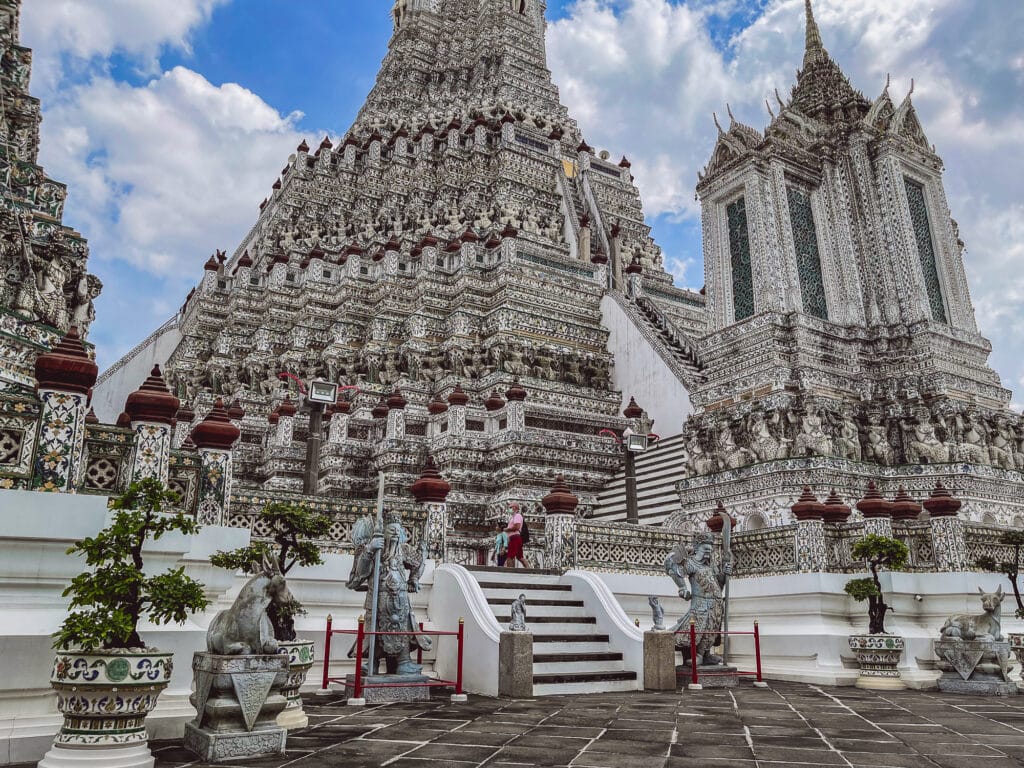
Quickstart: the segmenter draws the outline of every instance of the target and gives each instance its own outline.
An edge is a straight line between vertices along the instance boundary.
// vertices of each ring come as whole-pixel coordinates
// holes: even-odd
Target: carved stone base
[[[671,632],[650,630],[644,633],[644,689],[649,691],[664,690],[675,691],[677,686],[676,668],[674,664],[675,654],[675,637]]]
[[[697,667],[698,683],[702,689],[717,688],[733,688],[738,686],[739,682],[738,668],[724,665],[700,665]],[[685,689],[692,684],[692,667],[687,664],[676,666],[676,674],[680,689]]]
[[[363,688],[362,696],[366,704],[375,704],[399,702],[407,702],[430,701],[430,688],[425,686],[409,687]],[[403,683],[410,684],[429,682],[429,677],[419,674],[411,675],[374,675],[364,676],[363,684],[399,684]],[[346,675],[345,690],[345,697],[351,699],[355,698],[355,674]]]
[[[938,683],[939,691],[973,695],[1014,695],[1018,693],[1017,684],[1010,680],[1008,663],[1011,655],[1011,645],[1007,642],[976,640],[945,639],[934,642],[934,650],[939,659],[936,667],[944,672]]]
[[[192,723],[186,723],[183,744],[186,749],[200,757],[203,761],[215,763],[246,757],[253,758],[257,757],[284,754],[287,735],[287,729],[274,726],[266,727],[248,732],[212,732],[199,729]]]
[[[276,724],[277,717],[288,702],[281,692],[287,683],[289,672],[288,657],[283,655],[246,655],[228,656],[199,652],[194,655],[193,664],[195,691],[190,699],[198,713],[196,721],[186,724],[184,746],[209,763],[244,757],[283,754],[287,730]]]

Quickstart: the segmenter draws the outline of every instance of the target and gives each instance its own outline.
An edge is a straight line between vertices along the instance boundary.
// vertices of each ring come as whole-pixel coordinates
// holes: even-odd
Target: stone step
[[[570,657],[591,654],[609,654],[609,648],[607,639],[601,640],[593,640],[594,635],[582,635],[583,640],[569,640],[566,635],[558,636],[551,642],[537,640],[539,635],[534,635],[534,657],[563,656]],[[595,636],[606,638],[608,636]]]
[[[599,694],[636,691],[638,687],[637,681],[634,679],[589,681],[560,683],[534,683],[533,690],[535,696],[577,695],[584,694]]]
[[[537,652],[539,644],[561,644],[565,646],[555,649],[562,652],[569,652],[577,649],[566,647],[574,643],[601,644],[601,650],[607,650],[607,645],[610,637],[606,634],[580,632],[572,634],[566,633],[550,633],[549,627],[545,627],[545,634],[533,634],[534,648]]]
[[[527,599],[527,618],[548,621],[559,617],[574,621],[587,616],[586,611],[582,604],[569,606],[561,605],[545,605]],[[490,607],[497,617],[499,613],[505,616],[511,612],[507,604],[496,604],[489,600]]]
[[[543,591],[563,594],[572,591],[571,585],[553,584],[520,583],[512,582],[484,581],[479,581],[479,586],[485,590],[491,589],[496,590],[523,590]]]
[[[541,674],[534,674],[533,679],[535,686],[539,684],[576,683],[584,683],[591,682],[600,683],[616,681],[637,680],[636,672],[624,670],[617,671],[576,673],[572,672]]]
[[[527,568],[515,567],[517,568],[510,568],[495,566],[476,566],[466,566],[467,570],[473,573],[504,573],[513,572],[517,574],[533,574],[560,577],[560,571],[549,569]]]
[[[525,595],[528,605],[535,600],[549,600],[563,598],[569,594],[565,591],[561,591],[542,589],[525,589],[518,587],[494,588],[488,587],[483,589],[484,596],[489,602],[493,599],[508,599],[510,604],[512,600],[516,599],[521,595]]]
[[[624,662],[620,660],[602,660],[592,661],[583,660],[579,661],[533,662],[533,675],[550,675],[563,673],[570,674],[604,674],[615,673],[624,671]]]
[[[555,586],[559,584],[561,578],[560,574],[548,574],[527,572],[523,569],[514,569],[496,568],[495,571],[476,574],[477,581],[482,585],[494,586],[499,585],[530,585]]]
[[[596,618],[592,616],[567,616],[563,615],[543,616],[536,616],[529,613],[528,610],[527,623],[555,625],[569,625],[596,624]],[[499,623],[507,623],[511,621],[511,616],[496,615],[496,618]],[[552,627],[545,627],[545,631],[551,632]]]
[[[603,661],[619,661],[623,660],[623,656],[622,652],[606,651],[594,652],[570,653],[565,652],[549,653],[534,653],[533,660],[535,665],[541,663],[588,661],[598,662]]]
[[[583,607],[585,603],[581,600],[561,599],[533,599],[528,601],[528,605],[532,607],[545,607],[552,606],[575,607]],[[496,597],[498,598],[488,598],[487,602],[492,606],[499,605],[510,605],[516,598]]]

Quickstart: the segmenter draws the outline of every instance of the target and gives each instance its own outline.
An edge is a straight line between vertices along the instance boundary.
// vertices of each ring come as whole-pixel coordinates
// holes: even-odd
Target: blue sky
[[[43,162],[50,174],[71,186],[65,219],[91,240],[93,269],[106,283],[93,333],[102,366],[110,364],[171,315],[200,276],[202,263],[215,248],[231,250],[255,219],[256,208],[298,140],[344,133],[373,83],[390,35],[389,0],[47,0],[29,0],[24,7],[23,40],[37,51],[32,91],[44,100]],[[692,197],[697,172],[707,159],[716,138],[710,112],[724,114],[727,101],[741,120],[761,129],[768,119],[762,101],[776,88],[787,93],[802,52],[803,0],[551,0],[548,10],[549,63],[566,103],[592,145],[630,157],[654,232],[678,283],[698,288],[703,284],[698,209]],[[1011,0],[964,3],[959,0],[815,0],[826,46],[868,98],[875,97],[891,72],[894,96],[900,99],[916,76],[915,100],[926,131],[947,163],[947,194],[968,246],[968,268],[980,323],[996,345],[993,363],[1011,388],[1024,388],[1024,151],[1024,44],[1018,31],[1024,24],[1024,4]]]

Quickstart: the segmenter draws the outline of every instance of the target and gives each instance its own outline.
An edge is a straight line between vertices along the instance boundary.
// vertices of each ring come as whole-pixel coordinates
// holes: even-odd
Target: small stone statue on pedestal
[[[283,603],[291,600],[284,577],[268,565],[263,572],[253,577],[242,589],[233,605],[216,616],[207,633],[207,651],[194,653],[193,666],[195,691],[190,699],[197,711],[197,719],[185,725],[184,746],[207,762],[218,762],[240,758],[284,754],[287,731],[276,724],[277,715],[285,708],[287,701],[280,691],[288,680],[288,657],[277,653],[277,645],[266,610],[272,601]]]
[[[652,628],[655,631],[664,631],[666,628],[664,624],[664,609],[657,596],[649,596],[649,604],[652,610],[652,619],[653,623]]]
[[[511,603],[511,621],[509,627],[509,631],[514,632],[526,632],[527,628],[525,623],[527,614],[525,605],[526,601],[525,594],[520,594],[518,598]]]
[[[1011,654],[1010,643],[1005,641],[1001,631],[1001,605],[1004,595],[1000,586],[995,593],[986,593],[979,587],[984,613],[955,615],[947,619],[941,631],[941,639],[935,642],[934,647],[939,659],[937,666],[944,673],[938,682],[939,689],[944,692],[984,695],[1016,695],[1017,684],[1009,679],[1008,664]]]

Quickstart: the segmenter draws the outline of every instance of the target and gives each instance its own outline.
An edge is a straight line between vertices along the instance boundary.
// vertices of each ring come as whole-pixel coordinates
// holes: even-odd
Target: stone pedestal
[[[1017,695],[1017,683],[1009,680],[1008,665],[1011,654],[1011,646],[1009,642],[974,640],[944,639],[935,642],[934,648],[939,660],[936,666],[944,673],[938,681],[939,690],[943,692],[976,695]]]
[[[499,696],[513,698],[531,698],[533,694],[533,635],[527,632],[502,632],[499,643],[499,671],[498,692]]]
[[[288,657],[283,655],[247,655],[225,656],[198,651],[194,656],[193,665],[195,691],[189,699],[198,712],[196,720],[185,725],[184,746],[205,761],[215,763],[239,758],[284,754],[287,731],[276,723],[277,716],[288,704],[281,692],[288,680]]]
[[[739,685],[738,667],[719,665],[699,665],[697,668],[699,689],[722,688],[733,688]],[[675,673],[679,682],[679,689],[683,690],[692,686],[692,668],[690,664],[684,664],[675,668]]]
[[[430,701],[430,687],[414,684],[429,682],[430,678],[422,674],[396,675],[363,675],[363,684],[389,684],[397,687],[373,688],[363,688],[361,698],[355,699],[355,674],[346,675],[345,686],[345,696],[350,702],[357,701],[363,704],[382,704],[398,702],[409,702]],[[404,683],[408,686],[400,686]]]
[[[658,631],[652,630],[644,633],[644,689],[650,691],[674,691],[677,687],[677,682],[675,662],[675,635],[668,631]]]

